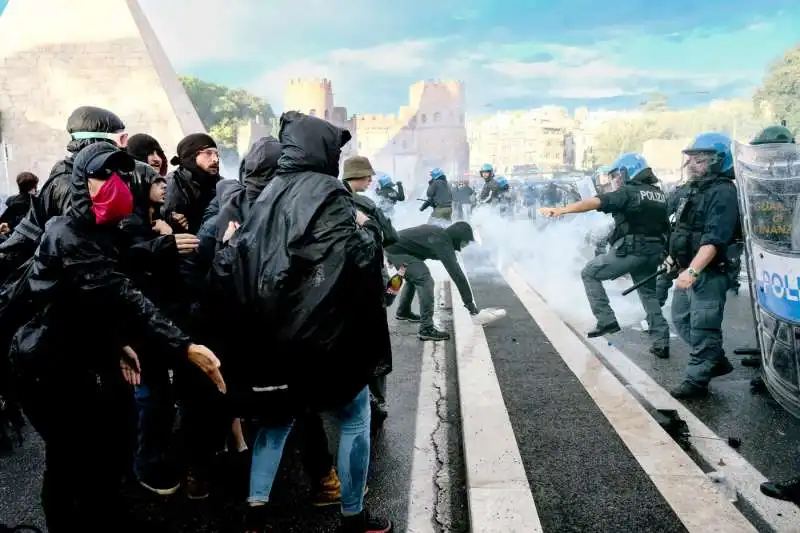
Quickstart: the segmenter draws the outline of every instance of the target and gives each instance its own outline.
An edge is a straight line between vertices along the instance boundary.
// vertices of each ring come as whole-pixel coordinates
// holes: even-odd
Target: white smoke
[[[479,206],[471,215],[469,221],[477,231],[482,242],[468,247],[465,252],[471,277],[503,284],[498,269],[514,265],[517,271],[548,303],[564,320],[577,325],[591,327],[596,322],[591,312],[581,277],[581,270],[594,256],[595,240],[602,235],[607,235],[612,221],[610,216],[595,212],[565,216],[558,219],[538,219],[535,223],[525,218],[525,213],[520,213],[513,219],[499,215],[493,208]],[[622,296],[621,292],[634,283],[627,275],[617,280],[604,283],[612,306],[622,327],[637,324],[646,317],[637,295]],[[393,225],[399,230],[428,223],[431,210],[418,211],[423,202],[409,196],[405,201],[396,203],[392,218]],[[433,275],[436,280],[447,280],[448,276],[439,262],[427,261]],[[371,189],[366,194],[373,199],[378,198]]]
[[[594,326],[596,321],[591,313],[581,276],[581,271],[588,261],[594,257],[594,243],[588,236],[606,234],[611,217],[597,213],[567,215],[559,219],[539,219],[536,223],[518,217],[513,220],[499,215],[489,208],[481,208],[472,213],[471,221],[482,240],[481,247],[487,250],[489,254],[476,254],[470,259],[472,276],[498,277],[496,267],[515,266],[517,273],[533,287],[563,319],[574,324],[584,326]],[[628,276],[604,283],[612,307],[621,326],[637,324],[646,316],[635,293],[624,297],[620,293],[633,283]]]

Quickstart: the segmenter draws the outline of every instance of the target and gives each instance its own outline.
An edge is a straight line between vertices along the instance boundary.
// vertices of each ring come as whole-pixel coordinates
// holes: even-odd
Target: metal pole
[[[3,158],[4,170],[6,186],[7,194],[11,195],[11,185],[9,171],[7,146],[5,141],[0,141],[0,152]]]

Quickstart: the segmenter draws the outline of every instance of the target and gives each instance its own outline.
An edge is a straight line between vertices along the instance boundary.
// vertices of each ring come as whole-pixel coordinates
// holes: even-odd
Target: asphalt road
[[[481,307],[498,307],[506,309],[509,318],[485,327],[485,333],[508,412],[544,531],[555,532],[607,533],[613,531],[672,533],[685,532],[685,528],[573,373],[567,366],[513,292],[496,272],[492,273],[481,253],[467,249],[464,256],[475,296]]]
[[[398,324],[390,317],[394,355],[394,371],[388,378],[389,416],[382,433],[373,443],[369,492],[366,499],[367,507],[377,515],[392,517],[398,532],[406,531],[412,468],[423,343],[416,338],[416,326],[403,323]],[[223,489],[207,501],[190,501],[181,494],[165,499],[150,496],[133,483],[126,490],[131,503],[131,519],[143,522],[142,531],[203,532],[241,531],[242,501],[246,495],[247,479],[247,460],[225,460],[220,468]],[[5,457],[0,457],[0,523],[12,524],[29,523],[44,527],[39,495],[44,459],[43,445],[34,432],[28,430],[24,447]],[[277,522],[279,532],[313,533],[332,532],[338,522],[338,508],[317,509],[309,505],[309,485],[302,469],[297,451],[290,439],[273,495],[278,511]],[[453,487],[447,499],[452,508],[448,510],[448,533],[463,533],[467,531],[460,435],[457,412],[457,395],[448,395],[448,446],[450,477]],[[447,351],[447,366],[454,365],[454,351],[451,345]],[[449,391],[456,391],[454,380],[455,371],[449,373]],[[330,431],[332,449],[338,444],[334,431]]]
[[[731,374],[713,380],[710,387],[711,393],[706,399],[683,401],[689,409],[718,435],[724,438],[730,436],[741,438],[742,446],[737,451],[766,477],[779,479],[795,477],[800,473],[800,421],[792,416],[776,403],[768,393],[754,394],[750,392],[749,381],[758,375],[758,370],[741,366],[742,357],[734,354],[734,348],[755,347],[754,327],[749,294],[744,283],[739,295],[728,293],[723,326],[723,338],[725,350],[735,369]],[[687,345],[678,338],[671,338],[671,357],[667,360],[657,360],[647,352],[649,338],[637,325],[626,327],[618,334],[608,337],[611,342],[653,378],[663,387],[670,388],[680,383],[689,358]],[[670,321],[670,301],[664,308],[665,315]]]

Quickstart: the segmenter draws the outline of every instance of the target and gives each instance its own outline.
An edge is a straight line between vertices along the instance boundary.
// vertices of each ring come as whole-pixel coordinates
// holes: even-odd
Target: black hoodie
[[[441,262],[457,287],[465,305],[473,303],[473,297],[469,283],[457,259],[456,252],[461,250],[467,244],[475,240],[471,226],[465,222],[457,222],[446,228],[428,224],[397,231],[398,238],[396,243],[386,247],[386,252],[391,263],[393,256],[411,256],[421,260],[437,260]]]
[[[320,119],[292,111],[282,114],[280,138],[282,149],[276,176],[251,207],[251,212],[229,245],[217,254],[212,271],[212,286],[238,298],[237,308],[243,310],[249,323],[241,325],[243,341],[250,346],[262,346],[262,350],[244,352],[246,370],[240,374],[249,380],[244,389],[273,387],[289,396],[257,402],[266,411],[330,410],[350,402],[371,380],[378,364],[392,355],[383,297],[385,290],[381,274],[380,227],[372,220],[360,228],[356,224],[356,209],[352,196],[337,178],[342,147],[350,140],[350,133]]]
[[[34,258],[29,283],[32,298],[41,309],[37,316],[18,331],[12,344],[12,354],[24,369],[37,375],[48,374],[55,378],[68,381],[77,372],[119,372],[119,349],[135,338],[142,337],[154,340],[177,356],[185,355],[190,340],[146,298],[118,268],[117,228],[114,224],[96,225],[89,193],[86,166],[92,157],[103,151],[117,151],[109,143],[98,143],[77,154],[69,187],[71,207],[69,215],[52,218],[43,234]],[[87,330],[87,315],[93,322]]]

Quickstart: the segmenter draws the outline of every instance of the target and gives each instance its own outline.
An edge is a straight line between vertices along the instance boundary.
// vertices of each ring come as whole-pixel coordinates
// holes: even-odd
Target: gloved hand
[[[465,306],[470,313],[472,315],[476,315],[479,313],[479,309],[477,307],[474,302],[471,302],[465,305]]]
[[[669,273],[675,270],[677,266],[673,259],[668,255],[662,264],[658,267],[666,272],[664,273]]]

